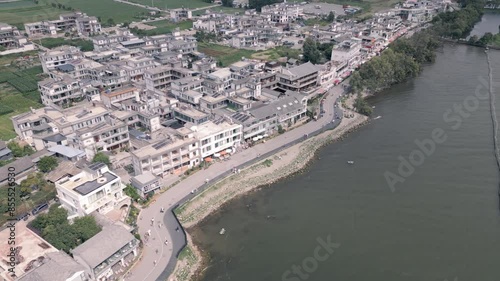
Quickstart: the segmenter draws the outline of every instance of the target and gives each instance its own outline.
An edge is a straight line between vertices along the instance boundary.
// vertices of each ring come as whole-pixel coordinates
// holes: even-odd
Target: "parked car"
[[[32,215],[35,215],[41,212],[49,207],[48,203],[44,203],[42,204],[41,204],[36,207],[32,210]]]
[[[23,214],[18,216],[17,219],[18,221],[22,220],[27,221],[30,215],[29,213],[25,213]]]

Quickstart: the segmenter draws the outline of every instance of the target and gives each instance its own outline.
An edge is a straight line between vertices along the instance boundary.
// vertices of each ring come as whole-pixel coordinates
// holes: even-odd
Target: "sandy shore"
[[[189,228],[194,226],[209,215],[219,209],[222,205],[235,198],[258,188],[267,186],[279,180],[298,172],[306,167],[314,157],[317,150],[321,147],[327,144],[340,139],[348,133],[362,125],[368,121],[368,117],[355,113],[353,118],[344,118],[336,129],[323,133],[282,151],[268,158],[222,180],[207,189],[196,197],[179,207],[176,213],[184,228]],[[174,272],[169,280],[182,281],[190,280],[195,274],[198,275],[202,272],[203,258],[198,248],[193,243],[188,233],[188,243],[189,251],[194,253],[195,258],[191,258],[188,262],[181,260],[178,263]]]

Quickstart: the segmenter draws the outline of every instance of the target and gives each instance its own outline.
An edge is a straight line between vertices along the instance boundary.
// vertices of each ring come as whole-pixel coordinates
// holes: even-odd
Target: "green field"
[[[242,49],[238,49],[220,45],[212,43],[207,43],[199,42],[198,45],[198,51],[204,53],[209,56],[216,58],[224,67],[241,60],[242,57],[250,58],[254,54],[257,52],[249,50]]]
[[[8,140],[14,138],[16,135],[14,131],[10,117],[29,111],[30,107],[37,108],[41,107],[40,99],[40,95],[37,89],[37,82],[41,79],[40,75],[42,72],[41,66],[36,66],[36,60],[29,65],[22,65],[11,63],[16,59],[22,55],[16,55],[0,56],[0,140]],[[36,52],[23,54],[23,56],[32,55],[36,55]]]
[[[51,49],[60,46],[64,45],[68,45],[80,47],[81,50],[85,52],[94,50],[92,41],[83,39],[75,39],[55,38],[46,38],[39,40],[35,40],[35,42],[40,44],[45,47]]]
[[[145,36],[149,36],[160,35],[170,33],[176,28],[180,28],[180,30],[184,30],[189,29],[193,27],[192,21],[182,21],[177,23],[167,20],[158,21],[146,23],[147,25],[156,27],[155,29],[147,30],[132,28],[131,31],[136,35],[140,37]]]
[[[102,22],[106,22],[109,18],[113,19],[115,23],[128,22],[144,18],[148,10],[135,6],[119,3],[112,0],[40,0],[38,5],[29,0],[21,0],[17,2],[0,3],[0,22],[4,22],[15,25],[19,27],[26,23],[34,22],[44,20],[48,20],[57,19],[60,14],[72,12],[71,11],[52,7],[52,3],[59,3],[76,10],[80,10],[91,16],[101,17]]]
[[[191,9],[204,7],[214,5],[211,3],[205,2],[201,0],[181,0],[183,1],[175,0],[152,0],[154,1],[148,0],[130,0],[128,1],[133,2],[145,5],[157,7],[161,9],[167,9],[182,8],[182,7]]]
[[[39,21],[44,20],[49,20],[56,19],[61,12],[60,10],[56,9],[41,3],[37,5],[31,1],[23,0],[18,2],[4,3],[0,3],[0,22],[5,22],[9,24],[15,25],[24,29],[23,24],[26,23]]]

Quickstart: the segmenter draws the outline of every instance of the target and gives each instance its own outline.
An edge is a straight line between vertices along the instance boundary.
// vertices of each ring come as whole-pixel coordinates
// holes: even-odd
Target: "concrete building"
[[[88,159],[92,159],[96,153],[104,151],[110,151],[127,148],[130,146],[129,139],[128,127],[126,123],[122,121],[114,119],[113,117],[107,117],[105,121],[97,124],[88,126],[84,128],[76,130],[74,133],[67,135],[68,141],[68,145],[79,149],[85,151]]]
[[[184,171],[201,163],[201,155],[198,141],[194,136],[193,132],[185,127],[174,131],[166,131],[160,134],[163,140],[158,140],[151,144],[131,152],[133,161],[134,170],[136,175],[140,175],[144,173],[150,172],[155,175],[162,177],[166,177],[172,174]]]
[[[187,19],[191,19],[192,17],[192,11],[186,8],[177,8],[179,9],[174,9],[170,10],[170,16],[171,20],[176,21],[176,22],[182,20]]]
[[[161,188],[161,185],[159,181],[159,178],[155,176],[155,175],[148,171],[140,175],[134,177],[130,179],[132,186],[133,186],[138,190],[139,194],[143,197],[145,197],[147,193],[152,192]]]
[[[54,104],[60,106],[68,106],[74,102],[77,102],[83,100],[83,92],[80,85],[79,81],[68,76],[61,76],[63,77],[51,78],[47,78],[39,82],[38,83],[38,88],[40,92],[41,96],[42,103],[45,105],[49,105]]]
[[[347,40],[333,47],[332,50],[331,61],[343,62],[347,62],[349,65],[356,59],[360,52],[361,46],[360,42],[356,42],[355,40]]]
[[[71,32],[75,32],[81,35],[89,35],[101,32],[101,26],[96,17],[88,16],[84,13],[78,12],[67,14],[61,14],[58,20],[36,22],[24,24],[25,30],[29,37],[38,37],[55,36],[59,33]]]
[[[45,254],[38,262],[34,263],[34,268],[28,271],[15,280],[19,281],[88,281],[89,279],[85,273],[85,268],[74,260],[68,255],[60,250],[56,252],[50,252]]]
[[[69,212],[69,218],[78,217],[88,215],[95,211],[104,214],[114,209],[118,209],[124,205],[128,205],[129,199],[122,190],[126,187],[121,181],[120,177],[114,173],[103,163],[95,163],[85,168],[77,175],[64,177],[55,183],[57,194],[61,204]]]
[[[297,92],[306,92],[316,87],[317,85],[318,75],[319,69],[313,64],[308,62],[301,65],[290,68],[285,68],[281,69],[281,72],[276,74],[278,81],[277,85],[280,89],[285,90],[289,90]]]
[[[49,71],[54,69],[59,66],[71,63],[73,61],[83,58],[83,54],[78,47],[70,46],[61,46],[39,54],[42,67],[45,73],[49,73]]]
[[[190,127],[199,143],[201,151],[201,156],[204,158],[226,150],[227,149],[233,149],[238,146],[239,146],[243,135],[243,126],[239,124],[232,124],[223,119],[214,121],[215,122],[210,121],[200,125],[194,125]]]
[[[0,22],[0,46],[5,48],[8,49],[19,48],[23,46],[28,44],[27,39],[21,34],[17,28],[8,24]]]
[[[136,259],[138,252],[139,241],[126,229],[122,226],[117,224],[105,225],[101,231],[91,238],[75,248],[71,252],[75,261],[84,267],[87,275],[91,280],[115,280],[119,279],[120,275],[119,271],[123,270]]]
[[[187,69],[179,68],[174,68],[166,66],[159,66],[154,68],[146,70],[144,73],[145,80],[147,89],[152,91],[165,89],[170,86],[172,81],[183,78],[192,76],[193,72]]]

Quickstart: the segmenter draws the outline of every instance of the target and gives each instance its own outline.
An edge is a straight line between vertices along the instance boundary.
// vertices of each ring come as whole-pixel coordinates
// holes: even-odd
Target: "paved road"
[[[185,246],[186,238],[182,228],[171,211],[178,204],[192,197],[191,191],[197,188],[202,189],[208,186],[205,182],[207,178],[212,180],[223,175],[232,169],[282,147],[286,144],[304,138],[304,134],[310,134],[331,123],[334,118],[334,104],[343,91],[343,85],[331,88],[323,104],[325,112],[324,116],[317,121],[310,122],[302,126],[271,139],[266,142],[247,149],[231,156],[230,160],[211,165],[208,169],[195,173],[159,196],[155,202],[141,212],[138,224],[140,234],[142,238],[151,229],[151,237],[145,245],[142,258],[132,270],[127,280],[141,281],[166,280],[175,267],[177,254]],[[160,213],[161,207],[165,208],[165,213]],[[153,218],[154,220],[153,226],[150,225]],[[169,243],[165,244],[166,239]]]

